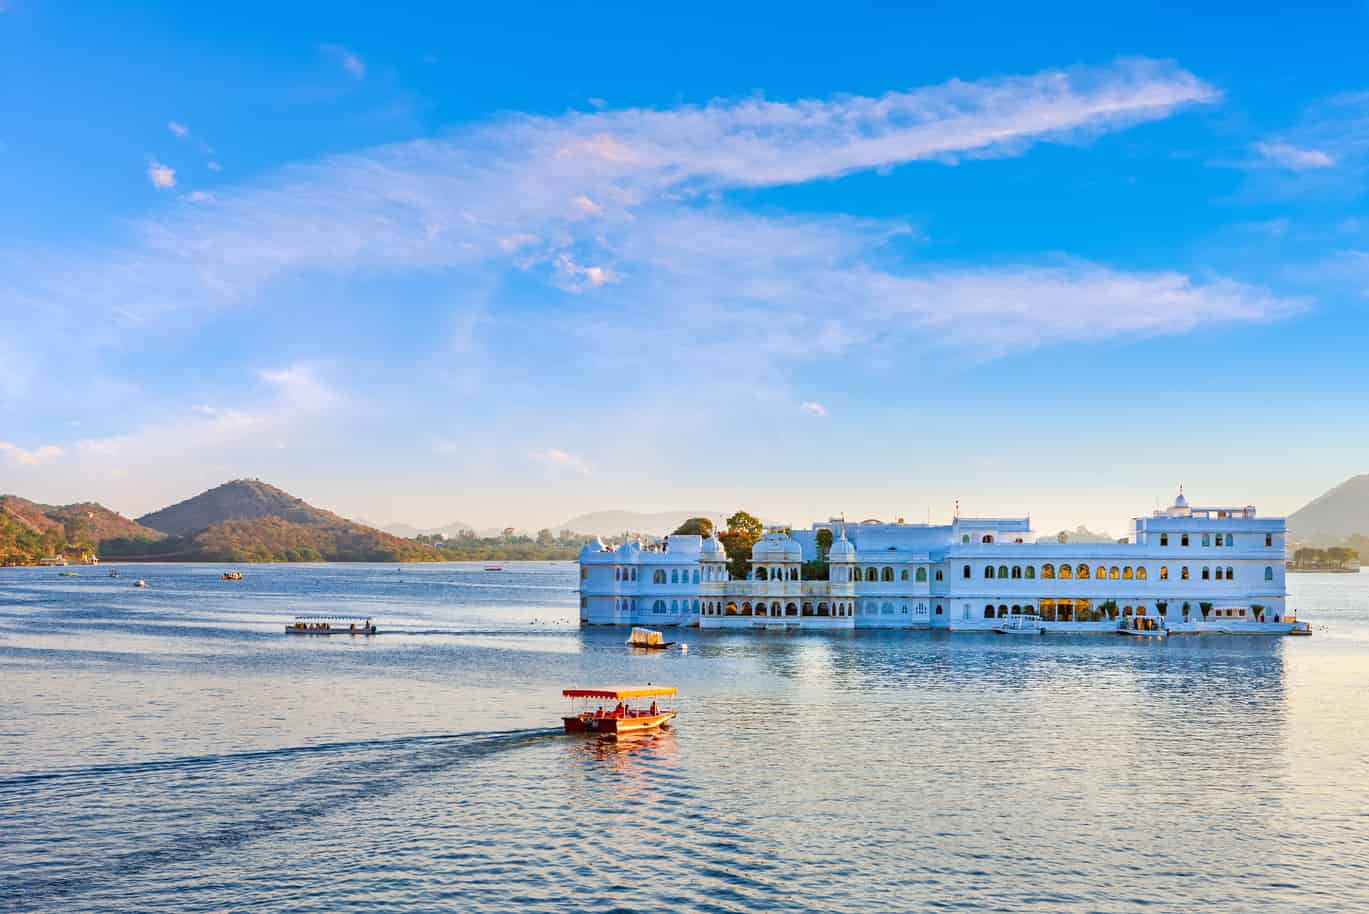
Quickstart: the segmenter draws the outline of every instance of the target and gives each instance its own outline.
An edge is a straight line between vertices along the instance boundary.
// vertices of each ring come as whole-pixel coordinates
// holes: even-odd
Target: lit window
[[[1138,566],[1135,571],[1136,580],[1147,580],[1147,569],[1143,566]]]
[[[1169,574],[1167,566],[1161,566],[1160,573],[1160,580],[1169,580]]]
[[[1055,567],[1051,564],[1048,563],[1042,566],[1041,575],[1042,579],[1055,579]]]
[[[1026,566],[1025,571],[1025,575],[1026,579],[1036,579],[1036,571],[1034,566]]]
[[[1188,566],[1181,566],[1181,580],[1190,580],[1190,575]]]
[[[1273,545],[1272,534],[1267,533],[1265,536],[1265,546],[1270,547]]]
[[[990,544],[994,541],[992,535],[987,535],[987,534],[982,537],[981,542],[985,544]]]
[[[1107,576],[1107,570],[1102,566],[1097,566],[1095,573],[1095,578],[1099,580],[1105,580]]]
[[[1226,580],[1230,581],[1234,579],[1234,570],[1230,565],[1226,569]]]
[[[1225,539],[1223,534],[1215,534],[1215,546],[1220,547],[1225,546]]]
[[[1124,566],[1122,574],[1122,580],[1133,580],[1133,570],[1131,566]]]
[[[1088,565],[1082,563],[1077,567],[1076,577],[1081,580],[1085,580],[1090,578],[1090,570]]]
[[[1073,570],[1071,566],[1067,564],[1063,564],[1059,567],[1058,574],[1059,579],[1068,580],[1073,578]]]
[[[1112,566],[1109,570],[1109,579],[1114,580],[1120,579],[1120,569],[1116,566]]]

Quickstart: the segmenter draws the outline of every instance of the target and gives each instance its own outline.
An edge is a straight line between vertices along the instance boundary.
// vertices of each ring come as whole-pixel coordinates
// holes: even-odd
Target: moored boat
[[[643,732],[667,727],[678,714],[673,708],[661,708],[655,699],[674,697],[678,690],[674,687],[658,687],[648,686],[593,689],[564,689],[562,695],[574,702],[584,702],[582,709],[562,718],[566,733],[589,733],[606,736],[618,736]],[[588,703],[595,701],[616,701],[618,705],[609,712],[600,704],[591,711]],[[649,708],[632,708],[632,702],[652,698]]]
[[[293,622],[285,627],[286,634],[315,635],[373,635],[378,632],[370,616],[321,615],[302,615],[295,617]]]
[[[994,627],[993,631],[998,634],[1011,635],[1037,635],[1044,634],[1045,630],[1041,623],[1041,619],[1038,615],[1030,614],[1023,614],[1010,617],[1004,620],[1001,624]]]
[[[626,644],[631,647],[652,650],[661,650],[670,648],[674,645],[675,641],[665,641],[661,632],[639,627],[634,627]]]
[[[223,572],[222,579],[226,581],[231,581],[242,580],[243,576],[242,572],[234,570],[236,571]]]
[[[148,586],[146,581],[142,579],[137,579],[133,586],[136,588],[145,588]]]

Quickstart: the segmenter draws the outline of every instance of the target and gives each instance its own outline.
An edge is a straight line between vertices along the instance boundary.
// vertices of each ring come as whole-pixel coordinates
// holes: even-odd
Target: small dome
[[[1185,508],[1189,506],[1186,499],[1182,492],[1181,488],[1173,507],[1180,508]]]
[[[772,531],[767,533],[753,545],[752,556],[753,563],[796,563],[802,561],[802,547],[786,533],[778,531]]]
[[[634,540],[627,540],[616,549],[615,551],[625,556],[631,556],[641,553],[641,545]]]
[[[593,541],[585,544],[580,551],[581,556],[610,551],[600,538],[596,537]]]
[[[856,551],[854,546],[847,540],[843,531],[840,537],[833,542],[829,550],[828,562],[854,562],[856,558]]]
[[[717,561],[725,561],[727,557],[725,548],[717,536],[714,534],[703,540],[701,547],[700,554],[702,560]]]

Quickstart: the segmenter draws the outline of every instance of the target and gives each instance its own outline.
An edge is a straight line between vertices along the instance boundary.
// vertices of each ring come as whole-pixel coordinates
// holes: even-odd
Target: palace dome
[[[786,533],[779,531],[770,531],[754,544],[752,551],[752,563],[798,563],[802,561],[802,547]]]
[[[843,531],[841,536],[833,542],[829,550],[828,562],[854,562],[856,558],[856,551],[854,546],[847,540]]]
[[[715,533],[704,539],[702,543],[700,552],[701,560],[708,561],[727,561],[727,556],[726,551],[723,545]]]
[[[595,554],[610,551],[600,538],[596,537],[593,541],[585,544],[580,551],[580,555]]]

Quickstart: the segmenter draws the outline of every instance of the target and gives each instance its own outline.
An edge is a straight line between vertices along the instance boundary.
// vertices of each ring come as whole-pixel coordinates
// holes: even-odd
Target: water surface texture
[[[1189,637],[1158,643],[1091,634],[1022,638],[946,633],[716,634],[682,630],[689,653],[632,654],[621,629],[578,629],[575,566],[564,563],[512,563],[496,574],[474,566],[248,566],[244,582],[221,582],[219,566],[104,566],[64,579],[53,569],[0,569],[0,909],[22,911],[784,911],[1258,911],[1369,910],[1369,575],[1290,575],[1291,602],[1318,630],[1313,638]],[[560,735],[561,687],[644,682],[679,685],[683,712],[674,732],[615,744]],[[283,623],[303,612],[374,614],[384,633],[374,638],[284,636]]]

